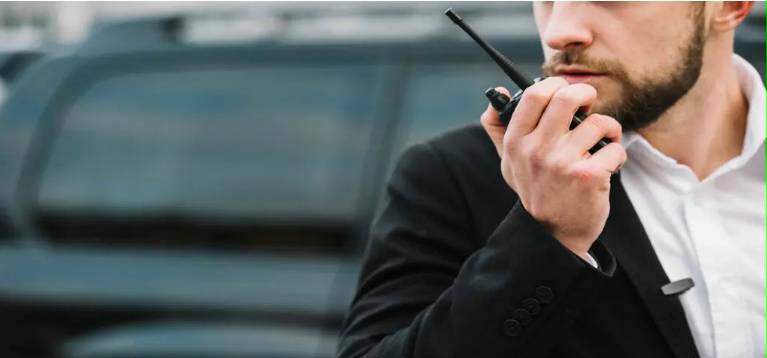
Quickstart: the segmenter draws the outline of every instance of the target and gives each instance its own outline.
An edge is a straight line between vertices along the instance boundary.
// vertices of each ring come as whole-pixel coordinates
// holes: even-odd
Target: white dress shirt
[[[741,154],[725,163],[701,182],[687,165],[682,165],[655,149],[640,135],[634,132],[625,133],[622,143],[628,152],[628,159],[621,171],[622,183],[644,227],[664,270],[671,281],[692,277],[695,286],[679,296],[701,357],[737,358],[742,357],[765,357],[765,88],[758,72],[747,62],[735,54],[733,60],[736,67],[739,84],[749,103],[746,131]]]

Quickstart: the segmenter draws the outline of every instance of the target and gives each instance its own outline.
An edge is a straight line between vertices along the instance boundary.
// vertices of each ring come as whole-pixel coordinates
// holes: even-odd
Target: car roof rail
[[[178,15],[154,17],[105,22],[96,25],[92,33],[75,52],[88,54],[92,53],[133,51],[137,50],[168,46],[178,42],[178,37],[183,21],[183,17]]]

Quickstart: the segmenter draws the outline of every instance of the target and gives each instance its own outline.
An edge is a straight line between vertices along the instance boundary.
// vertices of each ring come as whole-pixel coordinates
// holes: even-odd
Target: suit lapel
[[[677,357],[697,357],[698,355],[683,309],[678,296],[666,296],[662,294],[660,287],[669,281],[642,225],[620,181],[620,175],[614,175],[611,182],[611,191],[610,195],[611,211],[603,233],[602,239],[606,245],[613,253],[619,266],[621,266],[635,287],[661,332]]]

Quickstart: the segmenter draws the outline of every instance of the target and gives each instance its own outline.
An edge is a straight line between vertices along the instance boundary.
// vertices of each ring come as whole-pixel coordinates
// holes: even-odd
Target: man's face
[[[535,2],[534,12],[546,59],[543,69],[546,76],[564,76],[570,83],[585,82],[597,88],[598,96],[590,111],[612,116],[622,124],[624,130],[633,130],[644,127],[654,121],[688,91],[695,83],[700,75],[705,41],[703,3],[617,2],[577,2],[567,3]]]

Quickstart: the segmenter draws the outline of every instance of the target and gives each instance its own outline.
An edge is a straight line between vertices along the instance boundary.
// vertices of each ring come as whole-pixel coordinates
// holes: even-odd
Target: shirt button
[[[531,313],[524,309],[515,309],[512,318],[515,320],[519,321],[521,325],[525,326],[529,324],[531,321]]]
[[[551,288],[547,286],[538,286],[535,291],[535,295],[541,303],[548,303],[552,302],[554,296],[553,292]]]
[[[527,298],[522,301],[520,305],[525,309],[532,315],[537,315],[540,311],[540,303],[537,299],[533,298]]]
[[[505,321],[504,322],[504,331],[507,336],[516,336],[520,333],[522,328],[520,322],[514,319],[510,319]]]

